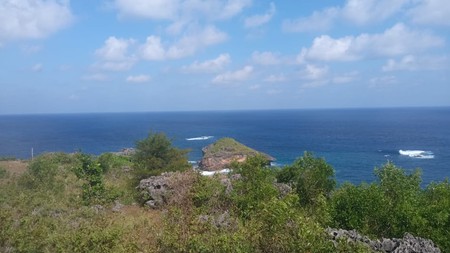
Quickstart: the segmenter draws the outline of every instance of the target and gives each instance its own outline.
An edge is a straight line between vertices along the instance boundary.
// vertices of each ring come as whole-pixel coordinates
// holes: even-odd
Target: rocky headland
[[[270,162],[275,161],[275,159],[269,155],[255,150],[242,144],[231,138],[222,138],[214,143],[209,145],[202,149],[203,157],[199,164],[199,169],[207,171],[216,171],[229,168],[232,162],[244,162],[249,157],[261,155],[267,159],[267,163],[270,164]]]

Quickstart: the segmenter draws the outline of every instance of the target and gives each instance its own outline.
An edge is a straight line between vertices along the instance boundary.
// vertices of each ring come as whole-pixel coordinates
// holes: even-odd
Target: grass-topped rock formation
[[[248,157],[252,157],[260,155],[267,159],[267,164],[276,159],[268,155],[261,152],[255,150],[240,143],[234,139],[230,138],[222,138],[214,143],[209,145],[202,149],[203,153],[203,157],[199,164],[200,169],[210,171],[214,171],[224,169],[230,167],[231,163],[236,162],[242,162],[246,161]]]

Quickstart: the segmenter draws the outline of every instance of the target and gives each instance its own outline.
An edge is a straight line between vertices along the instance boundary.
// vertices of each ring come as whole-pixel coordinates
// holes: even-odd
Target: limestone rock
[[[371,240],[370,238],[361,235],[354,230],[350,230],[336,229],[328,228],[327,231],[331,237],[332,241],[336,241],[340,239],[346,239],[350,241],[362,243],[366,245],[376,252],[395,253],[408,253],[412,252],[423,253],[441,253],[440,249],[434,244],[432,240],[416,237],[406,232],[403,238],[391,238],[393,239],[384,238],[376,240]]]

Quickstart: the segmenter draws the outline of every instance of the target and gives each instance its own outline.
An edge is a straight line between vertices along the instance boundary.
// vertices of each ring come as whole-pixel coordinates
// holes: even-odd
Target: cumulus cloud
[[[131,75],[126,78],[127,83],[128,82],[135,83],[144,83],[150,81],[151,77],[148,75],[140,74],[142,75]]]
[[[410,6],[413,0],[347,0],[344,5],[340,6],[331,7],[318,11],[314,11],[310,16],[304,17],[300,17],[296,19],[289,19],[284,21],[282,27],[285,32],[300,32],[323,31],[328,29],[335,23],[340,20],[346,21],[358,25],[364,25],[383,21],[394,16],[395,15],[404,11]],[[439,0],[443,2],[447,0]],[[438,1],[436,0],[428,0],[431,1]]]
[[[176,43],[167,49],[167,57],[173,59],[180,58],[192,55],[198,50],[205,47],[220,43],[224,41],[228,38],[227,34],[219,30],[213,26],[209,25],[201,30],[196,32],[191,33],[184,36]]]
[[[380,34],[362,34],[358,36],[348,36],[336,39],[327,35],[323,35],[314,39],[313,44],[310,48],[303,48],[298,58],[298,62],[303,62],[308,59],[312,60],[331,61],[350,61],[357,60],[368,57],[391,56],[397,56],[419,51],[424,51],[430,48],[442,46],[445,43],[443,39],[430,33],[412,30],[400,22]]]
[[[290,20],[292,19],[285,20],[282,25],[283,31],[288,32],[302,32],[319,31],[323,31],[329,29],[339,14],[339,8],[328,8],[322,11],[315,11],[311,16],[307,17],[303,17],[296,19]]]
[[[72,22],[74,18],[69,5],[69,1],[61,0],[2,0],[0,3],[0,42],[21,39],[35,39],[44,38],[68,26]]]
[[[276,10],[275,4],[272,2],[271,1],[269,10],[264,14],[258,15],[254,15],[249,17],[245,19],[244,24],[245,27],[248,28],[252,28],[257,27],[269,22],[275,14]]]
[[[252,53],[252,61],[256,63],[256,64],[265,65],[276,65],[281,63],[282,62],[279,55],[275,53],[271,52],[260,52],[256,51]]]
[[[381,69],[386,72],[393,71],[399,71],[404,70],[408,71],[425,70],[436,70],[443,69],[448,67],[449,63],[448,57],[443,56],[437,57],[417,57],[413,55],[407,55],[398,60],[393,59],[389,59],[386,64]]]
[[[323,67],[321,67],[311,64],[307,64],[301,74],[302,75],[302,79],[313,80],[318,80],[322,79],[326,76],[328,72],[328,68],[327,66]]]
[[[175,18],[178,13],[179,3],[181,1],[175,0],[120,0],[116,0],[115,3],[116,8],[117,8],[122,16],[128,16],[141,18],[158,19],[171,19]]]
[[[113,36],[110,36],[105,42],[104,46],[96,51],[95,54],[99,57],[105,60],[109,60],[114,61],[119,60],[123,60],[127,58],[128,48],[134,43],[134,39],[125,39],[117,38]]]
[[[115,0],[114,5],[119,12],[119,16],[160,20],[165,20],[178,21],[183,20],[187,21],[196,20],[202,18],[213,20],[228,19],[238,14],[246,7],[250,6],[252,0],[213,0],[203,1],[181,0]]]
[[[144,44],[140,46],[140,57],[146,60],[154,60],[177,59],[192,55],[202,48],[223,42],[228,38],[227,34],[210,25],[202,29],[190,32],[190,33],[185,35],[172,45],[164,47],[159,36],[149,36]]]
[[[140,48],[140,55],[143,59],[148,60],[161,60],[165,59],[166,55],[165,49],[164,48],[161,42],[161,38],[156,36],[151,36],[147,37],[146,41]]]
[[[119,71],[127,70],[131,68],[135,64],[136,60],[134,56],[129,56],[129,48],[136,42],[132,39],[127,39],[117,38],[111,35],[105,42],[103,46],[95,51],[95,54],[99,60],[99,61],[94,64],[94,67],[99,68],[104,70]]]
[[[343,17],[353,23],[359,24],[361,25],[373,22],[380,21],[384,20],[398,13],[406,6],[412,1],[410,0],[347,0],[346,4],[342,7],[341,12]]]
[[[214,83],[223,83],[238,82],[247,80],[251,75],[253,72],[253,67],[249,65],[248,65],[243,68],[239,70],[232,72],[228,72],[221,74],[217,75],[212,81]]]
[[[450,1],[446,0],[422,0],[420,3],[409,11],[409,14],[415,23],[424,24],[439,25],[450,26]]]
[[[182,69],[183,72],[191,73],[194,72],[202,72],[206,73],[211,72],[216,72],[221,70],[227,65],[231,62],[231,58],[229,54],[222,54],[217,57],[217,58],[209,60],[202,62],[195,61],[195,62],[187,66],[183,66]]]

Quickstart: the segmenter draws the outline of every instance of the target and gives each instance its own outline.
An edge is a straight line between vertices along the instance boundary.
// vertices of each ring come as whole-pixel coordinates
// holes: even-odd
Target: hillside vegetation
[[[233,173],[206,178],[189,168],[185,151],[174,148],[163,134],[151,134],[137,144],[135,154],[131,156],[121,156],[108,153],[96,156],[79,153],[74,154],[56,153],[44,154],[28,162],[27,170],[14,174],[14,168],[7,165],[12,161],[3,161],[0,166],[0,252],[373,252],[366,246],[344,240],[331,242],[326,227],[353,229],[372,238],[391,237],[401,238],[406,231],[416,236],[432,239],[445,252],[450,252],[450,186],[449,180],[431,184],[424,188],[420,188],[421,178],[419,170],[409,172],[389,163],[375,169],[376,181],[357,185],[346,183],[337,187],[333,168],[323,160],[307,152],[292,164],[283,168],[273,168],[266,166],[266,159],[260,156],[250,157],[246,162],[233,164]],[[151,209],[141,204],[136,186],[141,178],[159,174],[167,170],[176,174],[178,182],[166,205],[158,209]]]

